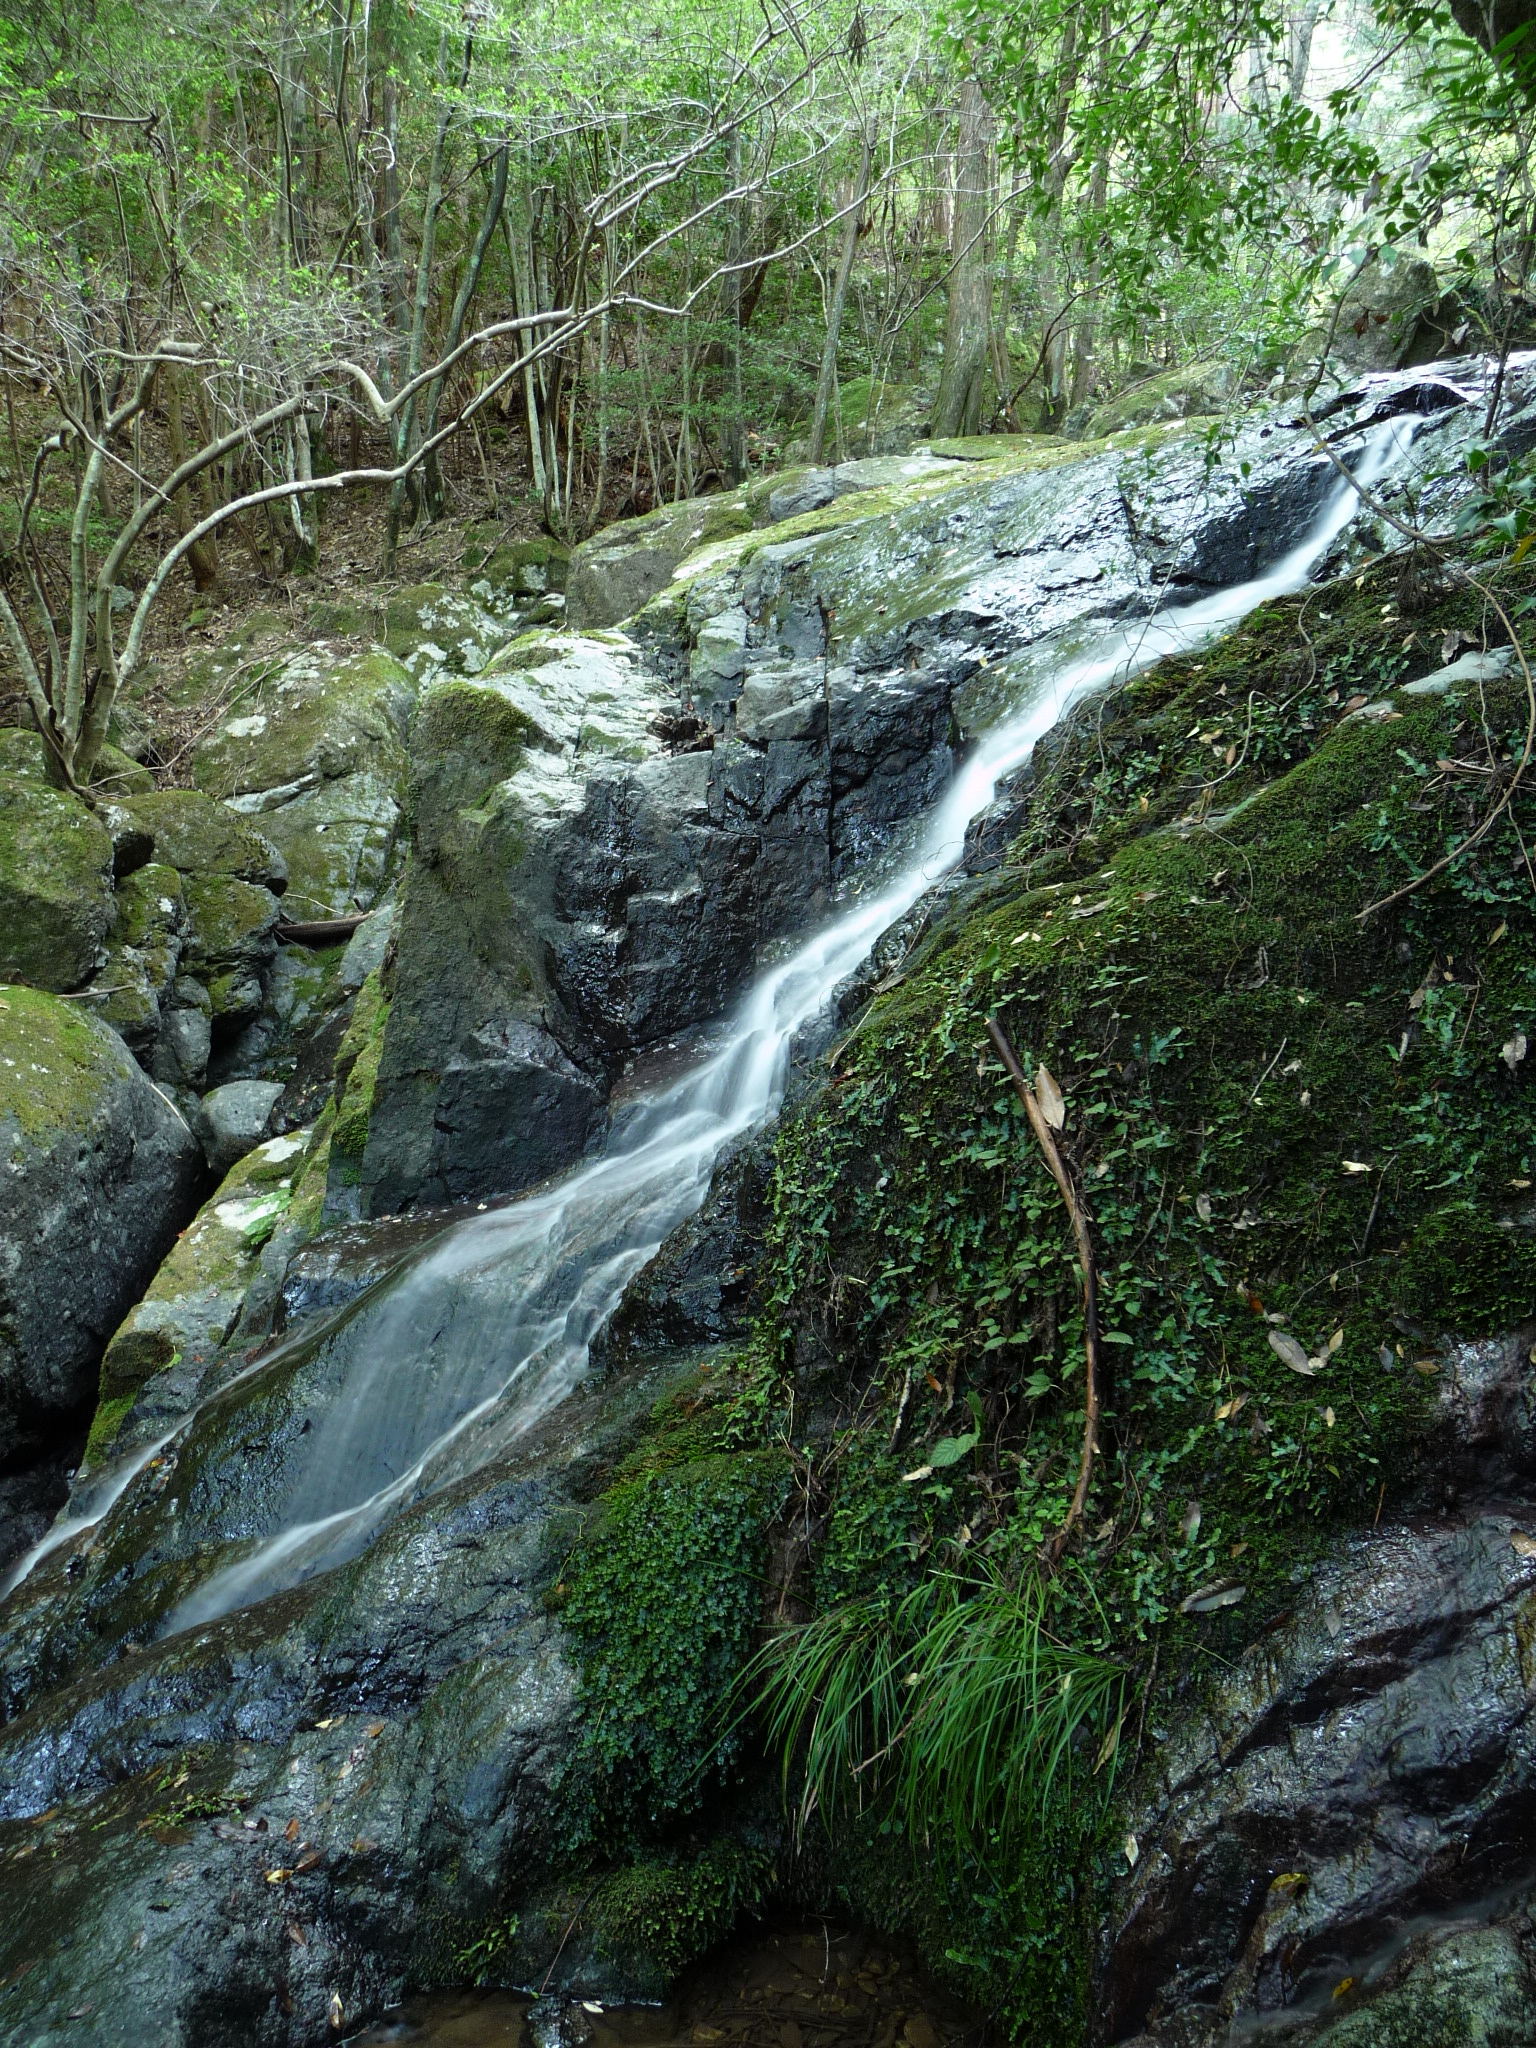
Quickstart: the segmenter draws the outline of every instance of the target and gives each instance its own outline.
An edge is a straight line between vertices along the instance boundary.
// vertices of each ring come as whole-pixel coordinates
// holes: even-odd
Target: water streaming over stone
[[[169,1635],[249,1604],[353,1557],[408,1503],[485,1465],[564,1398],[586,1373],[590,1343],[638,1272],[705,1197],[715,1165],[737,1140],[773,1115],[784,1090],[792,1045],[881,936],[961,861],[967,826],[1073,703],[1174,653],[1200,648],[1260,604],[1302,586],[1356,512],[1356,493],[1341,479],[1303,542],[1256,579],[1203,600],[1126,623],[1040,678],[1024,702],[982,740],[922,827],[900,872],[874,884],[821,931],[759,977],[712,1053],[680,1078],[640,1099],[603,1156],[539,1192],[453,1226],[317,1333],[306,1328],[253,1370],[269,1373],[301,1351],[329,1359],[329,1394],[287,1459],[286,1482],[235,1556],[171,1611],[162,1632]],[[11,1575],[16,1585],[42,1556],[109,1512],[165,1438],[108,1473]],[[1405,451],[1412,425],[1392,421],[1367,438],[1355,472],[1367,485]]]

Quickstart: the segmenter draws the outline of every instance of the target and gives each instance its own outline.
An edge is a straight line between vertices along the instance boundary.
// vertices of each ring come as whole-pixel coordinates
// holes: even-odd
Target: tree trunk
[[[992,173],[991,114],[975,75],[967,77],[961,91],[954,212],[943,368],[931,426],[935,438],[980,432],[991,329],[991,279],[989,253]]]
[[[859,227],[868,194],[873,151],[872,138],[867,129],[862,139],[860,166],[851,208],[845,220],[842,247],[827,316],[827,331],[811,426],[807,459],[814,466],[822,461],[827,415],[836,377],[839,337],[857,244]]]
[[[173,469],[179,468],[187,459],[187,451],[180,370],[168,365],[163,372],[166,391],[170,449]],[[199,541],[188,552],[187,561],[197,592],[202,593],[214,587],[219,579],[219,562],[210,545]],[[196,507],[189,505],[190,487],[184,487],[173,499],[172,514],[178,536],[184,535],[196,521]]]

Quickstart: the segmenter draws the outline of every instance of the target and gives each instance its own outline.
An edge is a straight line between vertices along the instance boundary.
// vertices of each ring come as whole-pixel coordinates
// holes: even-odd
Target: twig
[[[1047,1546],[1046,1557],[1052,1564],[1058,1560],[1072,1530],[1084,1513],[1095,1458],[1100,1401],[1100,1367],[1096,1267],[1087,1215],[1035,1093],[1027,1081],[1013,1044],[996,1014],[988,1019],[988,1033],[1012,1080],[1070,1215],[1083,1277],[1085,1328],[1085,1433],[1077,1483],[1068,1513]]]

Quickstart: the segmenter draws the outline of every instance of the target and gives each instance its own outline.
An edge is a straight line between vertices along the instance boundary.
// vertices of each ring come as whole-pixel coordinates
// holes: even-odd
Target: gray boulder
[[[211,1169],[221,1175],[270,1135],[269,1126],[273,1109],[284,1090],[284,1083],[252,1079],[232,1081],[209,1091],[201,1099],[198,1131]]]
[[[0,1463],[34,1454],[95,1395],[98,1364],[111,1333],[153,1274],[168,1245],[192,1208],[205,1170],[200,1146],[178,1112],[148,1080],[116,1034],[75,1005],[23,987],[0,990],[0,1140],[8,1169],[0,1180]]]

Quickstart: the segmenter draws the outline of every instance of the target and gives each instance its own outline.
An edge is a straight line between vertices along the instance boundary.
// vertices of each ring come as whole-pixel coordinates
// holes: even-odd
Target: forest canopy
[[[0,625],[59,781],[87,779],[117,693],[141,663],[156,599],[172,578],[214,589],[235,557],[267,581],[316,567],[327,504],[356,485],[378,505],[385,571],[405,535],[457,505],[523,498],[559,538],[743,479],[753,468],[879,449],[888,420],[937,436],[994,431],[1084,434],[1115,393],[1183,371],[1176,409],[1218,413],[1244,390],[1312,386],[1328,364],[1366,361],[1384,326],[1400,353],[1508,348],[1525,330],[1531,243],[1528,26],[1517,7],[1273,0],[1190,7],[1159,0],[977,0],[929,13],[858,0],[674,0],[643,10],[330,0],[234,8],[218,0],[15,5],[0,13],[0,351],[7,397]]]

